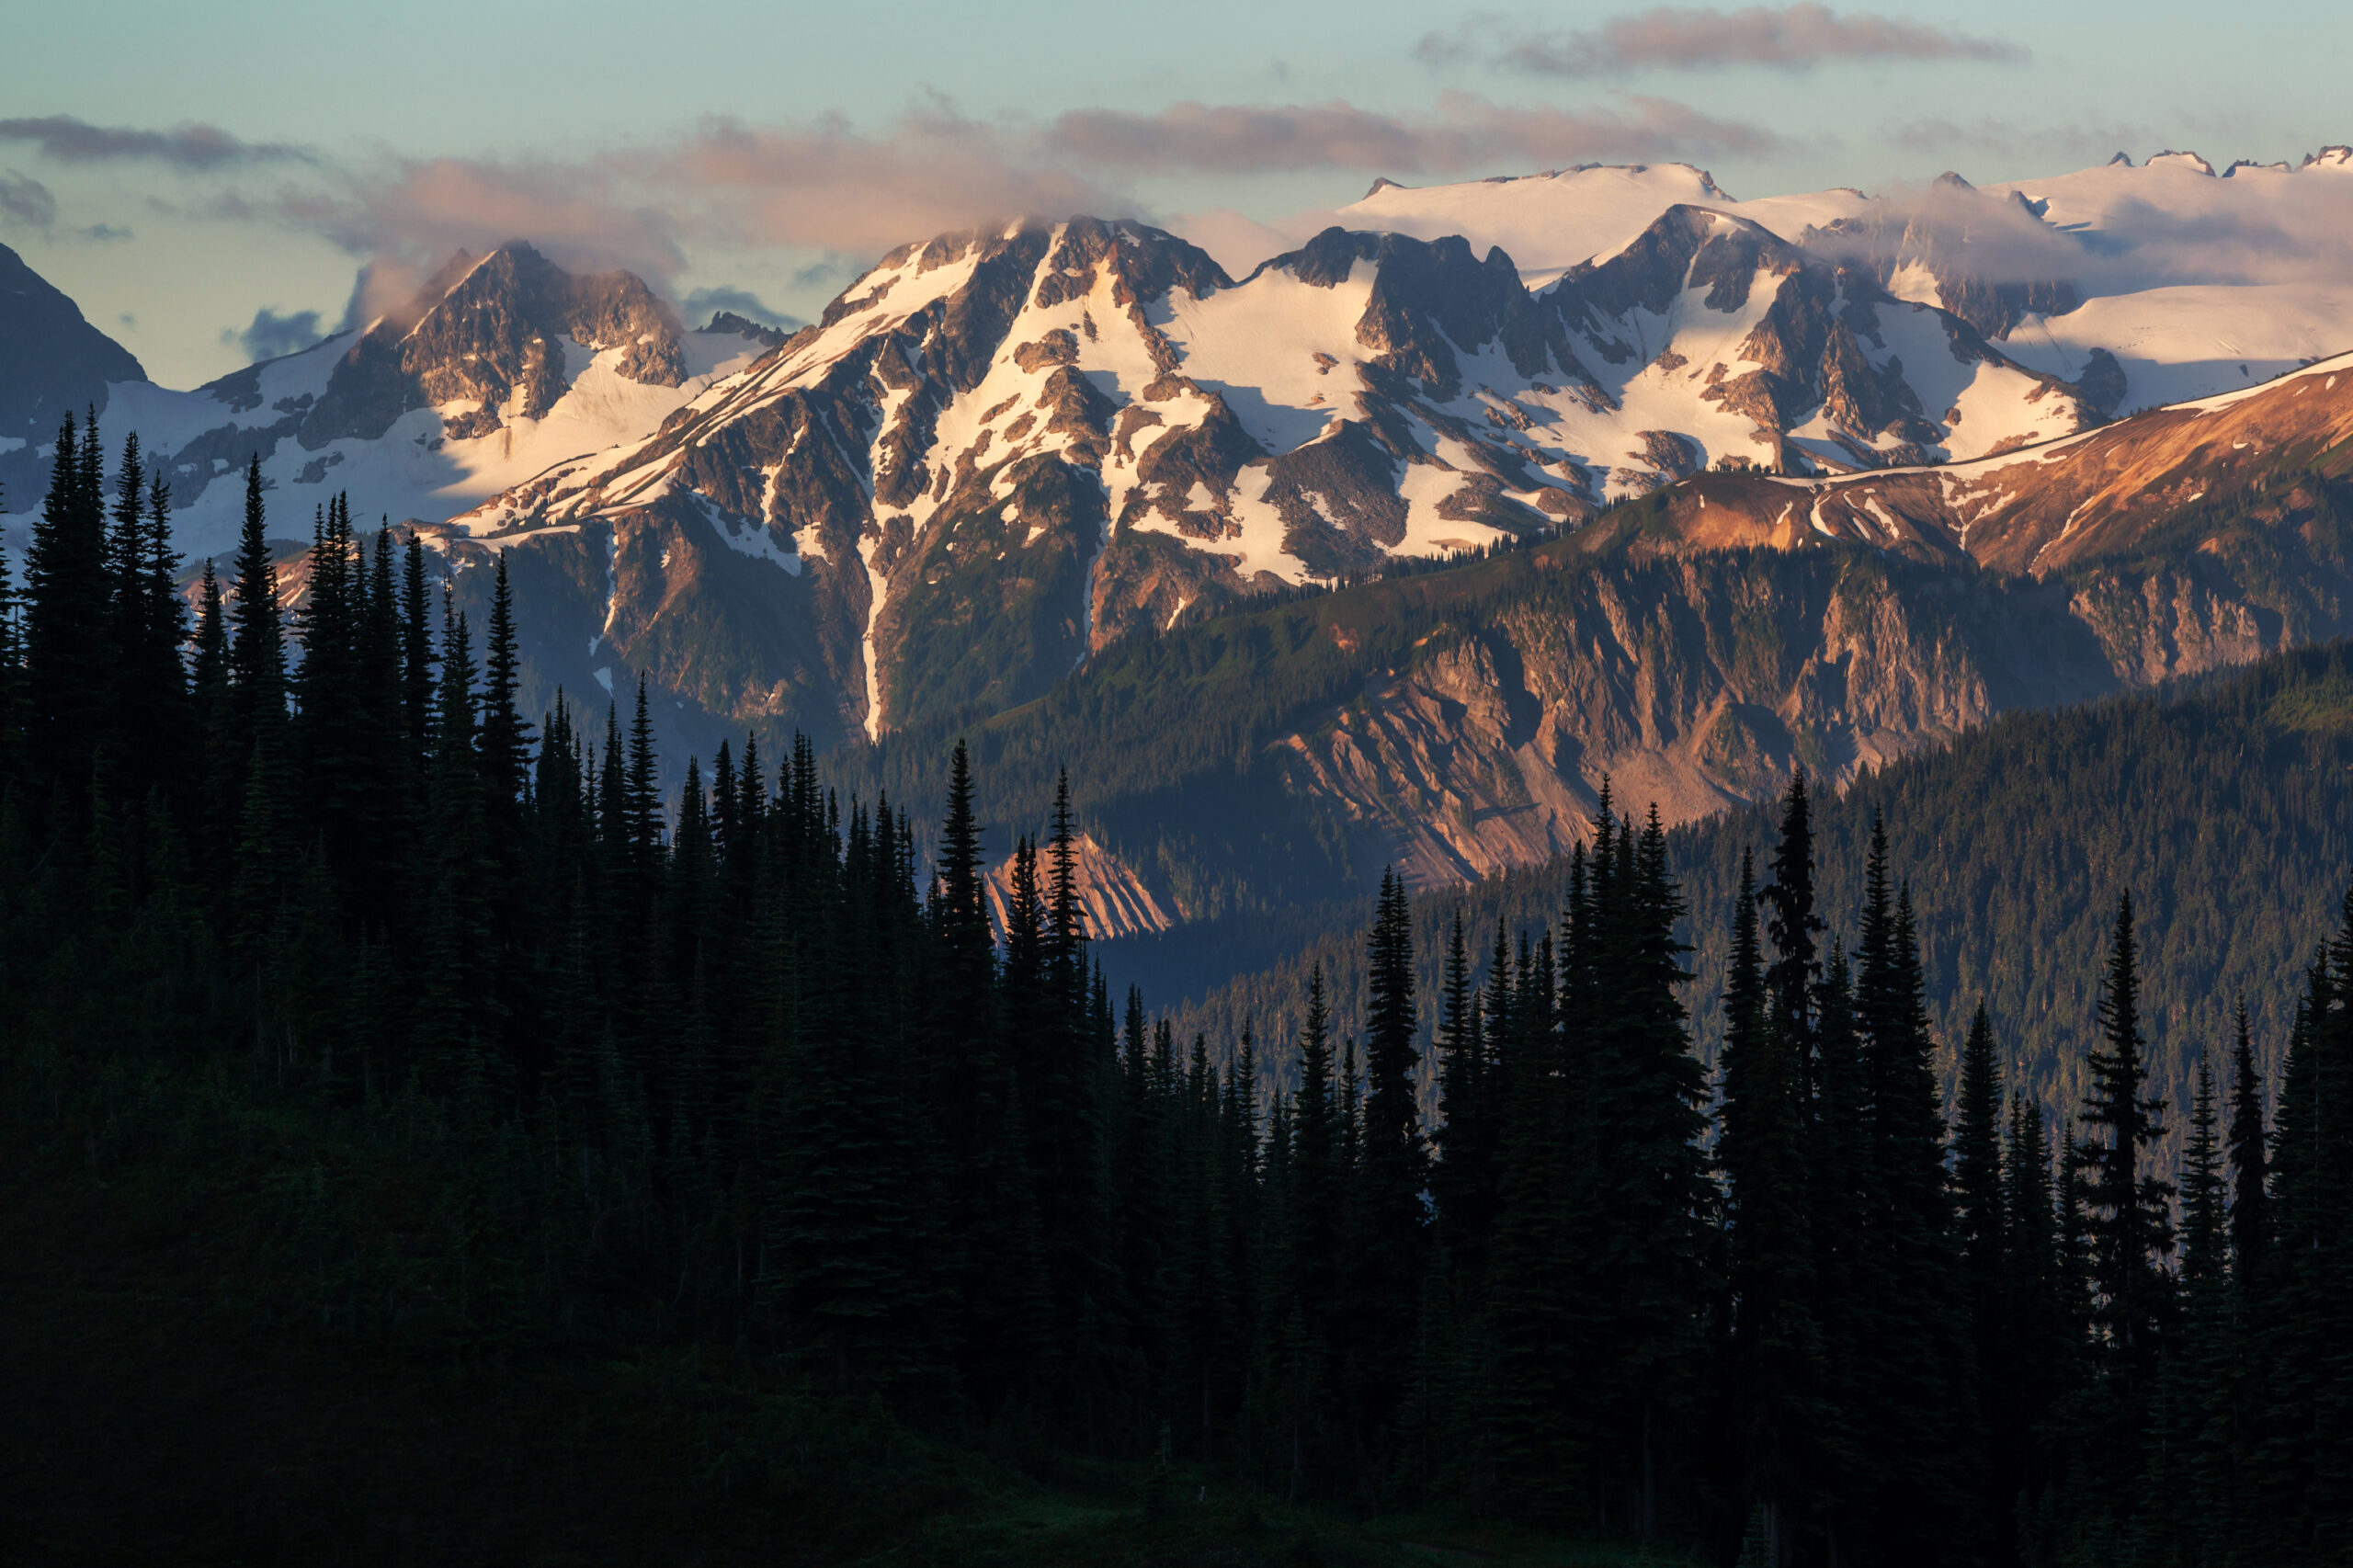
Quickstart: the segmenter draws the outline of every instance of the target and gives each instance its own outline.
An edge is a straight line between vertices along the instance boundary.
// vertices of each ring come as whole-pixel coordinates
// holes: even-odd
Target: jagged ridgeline
[[[1899,760],[1815,802],[1823,909],[1836,937],[1852,946],[1873,816],[1885,822],[1893,872],[1912,892],[1946,1092],[1953,1090],[1959,1045],[1981,1000],[1988,1008],[2014,1084],[2052,1116],[2079,1105],[2097,1001],[2097,963],[2117,893],[2129,889],[2140,902],[2144,1014],[2153,1084],[2177,1106],[2187,1104],[2198,1061],[2219,1061],[2243,995],[2255,1022],[2257,1054],[2270,1067],[2285,1051],[2297,997],[2280,980],[2300,972],[2353,870],[2353,649],[2339,642],[2176,687],[2003,716],[1941,748]],[[1321,966],[1338,1033],[1359,1029],[1365,907],[1343,903],[1109,944],[1107,963],[1164,998],[1278,944],[1299,949],[1280,964],[1217,982],[1171,1011],[1177,1036],[1233,1040],[1250,1023],[1263,1038],[1286,1039],[1299,1027],[1309,973]],[[1711,1062],[1722,1036],[1722,1001],[1740,856],[1771,841],[1775,808],[1760,803],[1670,831],[1669,859],[1690,908],[1682,925],[1696,1046]],[[1459,912],[1473,933],[1481,975],[1499,922],[1515,937],[1557,922],[1568,896],[1567,857],[1419,899],[1414,923],[1427,1024],[1433,1024],[1446,930]],[[1645,802],[1622,790],[1616,803],[1639,820]]]

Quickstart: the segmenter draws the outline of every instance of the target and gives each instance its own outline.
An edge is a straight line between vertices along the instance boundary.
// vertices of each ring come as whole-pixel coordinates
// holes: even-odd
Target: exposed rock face
[[[1182,918],[1148,887],[1143,878],[1100,846],[1091,835],[1075,834],[1072,846],[1073,879],[1088,938],[1097,939],[1167,930]],[[1000,934],[1005,930],[1013,887],[1013,863],[1009,857],[991,869],[983,884],[993,926]],[[1041,847],[1039,852],[1040,883],[1051,875],[1051,850]]]
[[[2063,594],[1992,590],[1916,567],[1892,572],[1868,555],[1671,556],[1617,572],[1561,565],[1562,585],[1508,608],[1478,629],[1434,639],[1406,668],[1379,679],[1324,723],[1283,739],[1281,765],[1296,795],[1340,809],[1370,865],[1394,861],[1417,888],[1439,886],[1560,854],[1585,836],[1605,777],[1623,809],[1654,804],[1671,825],[1779,790],[1799,765],[1836,780],[1940,740],[2018,702],[2079,700],[2126,683]]]
[[[544,417],[567,387],[564,337],[589,350],[622,348],[619,371],[632,381],[674,387],[686,379],[676,319],[641,279],[623,272],[574,278],[519,241],[478,259],[460,252],[407,306],[371,324],[345,352],[323,396],[306,411],[295,433],[305,449],[316,449],[339,437],[379,438],[401,414],[415,407],[470,403],[476,406],[451,424],[453,438],[472,438],[498,427],[509,413],[530,420]]]
[[[0,244],[0,503],[21,511],[46,489],[50,462],[40,450],[53,441],[63,416],[108,406],[109,382],[143,382],[146,378],[136,358],[86,321],[74,301],[35,273],[15,251]]]

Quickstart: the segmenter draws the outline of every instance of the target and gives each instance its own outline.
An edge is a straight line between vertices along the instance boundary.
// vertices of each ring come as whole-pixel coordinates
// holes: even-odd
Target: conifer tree
[[[2164,1101],[2148,1096],[2139,1008],[2139,951],[2130,892],[2120,899],[2098,1014],[2102,1042],[2086,1055],[2090,1079],[2079,1120],[2085,1136],[2075,1153],[2098,1376],[2086,1420],[2084,1506],[2101,1529],[2131,1528],[2137,1510],[2133,1491],[2145,1462],[2160,1358],[2175,1315],[2172,1281],[2162,1263],[2175,1243],[2170,1211],[2175,1187],[2150,1169],[2152,1150],[2164,1133]]]
[[[1813,1417],[1824,1376],[1821,1334],[1813,1309],[1812,1244],[1805,1211],[1805,1066],[1815,1025],[1816,936],[1824,927],[1813,913],[1811,827],[1803,776],[1797,776],[1787,797],[1771,882],[1760,892],[1745,856],[1726,989],[1719,1163],[1724,1171],[1730,1248],[1732,1405],[1741,1514],[1758,1504],[1777,1560],[1787,1561],[1813,1527],[1808,1516],[1820,1465],[1821,1435]],[[1775,948],[1774,963],[1763,966],[1756,910],[1770,910],[1766,927]]]
[[[1435,1136],[1438,1155],[1429,1177],[1445,1243],[1458,1275],[1468,1283],[1482,1278],[1495,1203],[1494,1163],[1497,1140],[1483,1029],[1473,996],[1462,916],[1458,909],[1451,925],[1442,985],[1437,1040],[1439,1062],[1440,1125]]]
[[[8,798],[13,788],[22,784],[25,762],[23,723],[24,670],[18,598],[4,541],[0,540],[0,800]]]
[[[1410,1360],[1426,1257],[1424,1200],[1429,1168],[1415,1095],[1415,1074],[1419,1057],[1410,904],[1401,877],[1385,870],[1370,938],[1361,1169],[1357,1193],[1362,1219],[1352,1251],[1350,1316],[1358,1337],[1365,1401],[1361,1415],[1370,1441],[1382,1441],[1394,1425]]]
[[[2090,1217],[2090,1257],[2096,1315],[2109,1357],[2132,1372],[2152,1364],[2170,1306],[2161,1259],[2172,1250],[2171,1184],[2143,1171],[2150,1151],[2165,1134],[2163,1100],[2148,1096],[2139,1013],[2139,951],[2130,892],[2120,897],[2099,1015],[2102,1046],[2086,1056],[2092,1078],[2081,1119],[2089,1141],[2075,1162],[2085,1176],[2080,1193]]]
[[[405,539],[400,598],[401,698],[412,775],[421,786],[433,719],[434,679],[431,628],[424,545],[413,528]]]
[[[208,557],[201,576],[190,681],[193,715],[203,742],[203,809],[199,816],[202,855],[210,869],[226,866],[235,816],[233,803],[242,798],[243,770],[249,759],[234,756],[235,728],[231,685],[227,609],[213,562]]]
[[[242,750],[259,746],[268,768],[283,767],[283,734],[287,715],[287,661],[275,566],[266,535],[267,520],[257,454],[248,463],[243,527],[235,563],[235,596],[229,659],[234,731]]]
[[[2228,1142],[2230,1235],[2234,1268],[2241,1282],[2252,1290],[2264,1267],[2268,1222],[2267,1141],[2263,1088],[2256,1068],[2245,998],[2240,997],[2235,1009]]]
[[[112,670],[102,471],[94,415],[79,433],[70,415],[61,425],[54,449],[49,491],[34,524],[25,566],[23,650],[28,736],[32,771],[44,789],[63,789],[73,798],[81,799],[108,710],[108,683]]]

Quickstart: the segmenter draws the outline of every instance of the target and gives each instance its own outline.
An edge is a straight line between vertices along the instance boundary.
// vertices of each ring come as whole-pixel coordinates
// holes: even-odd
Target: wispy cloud
[[[1077,160],[1127,171],[1250,174],[1322,169],[1438,174],[1671,153],[1763,153],[1779,144],[1771,131],[1747,122],[1717,119],[1672,100],[1631,96],[1619,107],[1581,110],[1507,108],[1453,93],[1428,117],[1396,116],[1340,102],[1310,106],[1211,106],[1189,102],[1149,114],[1107,109],[1076,110],[1058,118],[1047,131],[1048,145]]]
[[[1733,10],[1662,6],[1608,19],[1597,28],[1579,30],[1535,28],[1490,15],[1471,17],[1449,30],[1427,33],[1415,51],[1417,59],[1433,65],[1472,62],[1552,77],[1583,78],[1637,69],[1714,69],[1747,64],[1802,72],[1830,62],[1867,61],[2022,62],[2028,51],[2015,44],[1868,12],[1840,14],[1810,1],[1783,7],[1754,6]]]
[[[48,231],[53,224],[59,211],[54,195],[43,183],[15,169],[0,170],[0,222]]]
[[[936,96],[869,130],[837,117],[775,126],[714,116],[676,137],[602,150],[574,160],[446,157],[254,168],[195,192],[150,198],[159,210],[178,217],[273,225],[321,236],[370,265],[353,304],[360,321],[397,301],[396,281],[420,278],[452,253],[526,238],[570,268],[626,267],[664,287],[676,286],[698,251],[745,246],[791,247],[823,254],[822,278],[854,274],[864,257],[941,233],[1025,216],[1152,216],[1136,186],[1171,173],[1246,177],[1319,170],[1404,176],[1519,171],[1588,161],[1772,153],[1784,145],[1768,129],[1657,97],[1613,95],[1579,108],[1521,108],[1457,92],[1418,113],[1388,112],[1348,103],[1180,104],[1154,110],[1080,109],[1048,119],[970,118]]]
[[[0,141],[31,143],[43,155],[65,164],[125,160],[154,161],[187,169],[210,169],[249,164],[312,161],[313,154],[288,143],[246,142],[218,127],[193,122],[165,130],[97,125],[72,116],[0,119]]]
[[[319,311],[308,310],[282,315],[266,307],[257,311],[251,324],[243,328],[222,329],[221,342],[240,347],[253,363],[281,357],[315,345],[324,335]]]

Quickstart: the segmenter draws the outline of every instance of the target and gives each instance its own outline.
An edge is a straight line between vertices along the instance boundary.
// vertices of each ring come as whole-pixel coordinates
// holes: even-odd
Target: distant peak
[[[722,310],[715,312],[708,324],[699,330],[704,334],[737,335],[763,343],[772,347],[783,342],[788,335],[784,331],[755,321],[735,312]]]
[[[2307,168],[2343,168],[2353,167],[2353,147],[2332,143],[2307,156],[2300,166]]]
[[[1370,200],[1385,188],[1410,189],[1406,185],[1385,176],[1376,176],[1363,199]]]
[[[1932,184],[1935,187],[1968,191],[1976,189],[1971,182],[1955,171],[1948,170],[1937,176]]]
[[[2127,168],[2135,167],[2133,160],[2127,153],[2120,150],[2115,153],[2106,166],[2122,166]]]
[[[2165,150],[2151,157],[2147,163],[2150,167],[2169,165],[2181,166],[2204,176],[2212,176],[2215,171],[2209,162],[2193,151]]]

